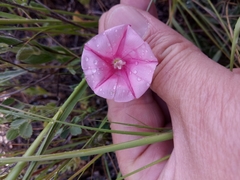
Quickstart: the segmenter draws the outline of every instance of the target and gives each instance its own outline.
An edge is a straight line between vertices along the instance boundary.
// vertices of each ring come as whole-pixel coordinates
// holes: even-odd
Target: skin
[[[123,150],[116,152],[121,171],[123,175],[131,172],[139,168],[165,156],[171,154],[169,160],[162,162],[133,175],[126,179],[168,179],[192,180],[213,179],[235,179],[240,176],[240,145],[239,141],[240,123],[240,102],[237,97],[240,97],[239,69],[231,72],[227,69],[219,65],[210,59],[191,43],[169,27],[154,18],[156,10],[152,5],[150,12],[153,16],[145,11],[149,1],[145,0],[122,0],[120,5],[115,6],[101,17],[100,22],[99,33],[114,26],[126,23],[131,24],[128,19],[116,15],[126,11],[137,14],[147,21],[147,29],[139,30],[142,26],[133,25],[133,27],[151,47],[159,62],[155,72],[150,90],[145,93],[141,98],[125,103],[119,103],[109,100],[107,101],[109,106],[108,117],[111,122],[117,122],[143,125],[144,124],[153,127],[164,127],[171,123],[174,134],[174,140]],[[116,134],[112,134],[114,144],[137,139],[142,137]],[[114,130],[137,131],[151,131],[149,130],[112,123],[110,127]]]

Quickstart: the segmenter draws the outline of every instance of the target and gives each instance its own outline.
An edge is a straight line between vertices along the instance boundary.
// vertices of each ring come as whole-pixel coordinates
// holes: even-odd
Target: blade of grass
[[[117,180],[121,180],[126,178],[134,174],[150,167],[154,165],[164,161],[168,159],[169,159],[170,155],[168,155],[164,157],[151,163],[136,170],[121,177],[117,178]]]
[[[240,32],[240,18],[238,18],[238,20],[235,26],[233,39],[232,44],[231,52],[230,61],[230,68],[231,72],[233,70],[234,60],[234,54],[235,54],[238,41]]]
[[[177,6],[179,11],[181,14],[184,20],[184,21],[186,24],[192,37],[194,41],[193,41],[195,45],[201,49],[200,43],[198,41],[196,37],[194,32],[193,32],[192,28],[187,19],[181,8],[178,7],[180,6]],[[187,38],[190,40],[192,39]],[[174,18],[173,20],[175,20]],[[186,34],[185,32],[184,34]]]
[[[200,21],[185,5],[185,4],[180,1],[182,0],[179,0],[179,4],[183,7],[184,10],[188,12],[188,13],[195,21],[198,25],[209,38],[215,45],[217,47],[222,50],[223,50],[223,53],[227,56],[225,57],[229,57],[228,52],[228,51],[224,50],[226,49],[221,47],[225,47],[220,45],[223,44],[223,43],[218,40],[220,39],[216,37],[215,34],[211,34],[209,30],[204,26],[207,26],[200,22]],[[206,21],[206,18],[196,9],[195,11],[202,20],[204,20],[204,22],[207,22],[211,27],[211,25],[207,19]],[[225,41],[224,43],[226,43]]]
[[[230,34],[227,28],[225,23],[216,9],[210,0],[208,0],[208,2],[213,10],[219,21],[222,28],[225,32],[227,35],[229,40],[230,39],[231,40],[232,39]]]
[[[79,150],[71,151],[60,153],[55,154],[41,155],[18,157],[4,158],[0,159],[0,163],[3,164],[9,163],[20,162],[24,163],[30,161],[47,161],[54,160],[71,158],[78,157],[88,156],[92,155],[101,154],[109,152],[113,152],[124,149],[151,144],[164,141],[170,140],[174,137],[172,131],[160,134],[158,133],[154,135],[145,137],[135,140],[117,144],[110,144],[112,145],[98,147],[85,149]]]

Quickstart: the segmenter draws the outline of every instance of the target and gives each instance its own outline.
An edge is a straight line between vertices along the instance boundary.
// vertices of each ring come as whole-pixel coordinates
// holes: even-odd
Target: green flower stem
[[[56,132],[57,128],[59,128],[61,124],[59,126],[58,122],[56,127],[56,120],[63,121],[65,120],[72,110],[73,108],[80,98],[85,90],[87,86],[86,80],[84,79],[83,79],[80,84],[76,87],[74,91],[70,96],[65,102],[53,118],[53,120],[47,124],[47,125],[38,136],[22,157],[22,158],[26,158],[34,154],[34,153],[39,145],[41,144],[41,145],[37,153],[38,155],[44,152],[50,143],[52,139]],[[14,161],[19,163],[16,164],[16,165],[9,174],[5,180],[10,180],[17,179],[18,176],[27,163],[23,161]],[[36,164],[34,164],[32,168],[34,168]],[[45,140],[42,142],[43,138]],[[16,157],[12,158],[15,159]]]
[[[240,18],[238,18],[238,20],[235,26],[234,32],[234,36],[233,38],[231,51],[230,62],[230,70],[232,71],[234,63],[234,56],[236,49],[236,47],[237,45],[240,32]]]
[[[22,161],[20,162],[35,161],[45,161],[63,159],[87,156],[99,154],[103,154],[108,152],[112,152],[124,149],[151,144],[164,141],[170,140],[174,137],[172,131],[168,132],[154,135],[145,137],[132,141],[124,142],[125,143],[113,144],[111,145],[85,149],[72,151],[60,153],[44,155],[38,155],[26,157],[19,157],[5,158],[0,160],[0,163],[12,163]]]

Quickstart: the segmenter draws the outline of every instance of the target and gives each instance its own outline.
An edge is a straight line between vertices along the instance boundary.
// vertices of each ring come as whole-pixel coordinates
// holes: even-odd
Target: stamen
[[[119,58],[117,58],[113,60],[113,63],[114,69],[117,69],[121,70],[122,68],[122,67],[127,63]]]

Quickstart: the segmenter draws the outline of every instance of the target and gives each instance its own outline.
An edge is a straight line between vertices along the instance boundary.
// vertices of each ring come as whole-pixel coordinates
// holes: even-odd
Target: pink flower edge
[[[87,42],[84,47],[81,60],[81,65],[88,84],[95,94],[107,99],[112,99],[117,102],[127,102],[140,97],[145,93],[151,84],[154,71],[158,63],[157,59],[154,55],[149,45],[132,29],[130,25],[120,25],[107,30],[102,33],[97,35]]]

